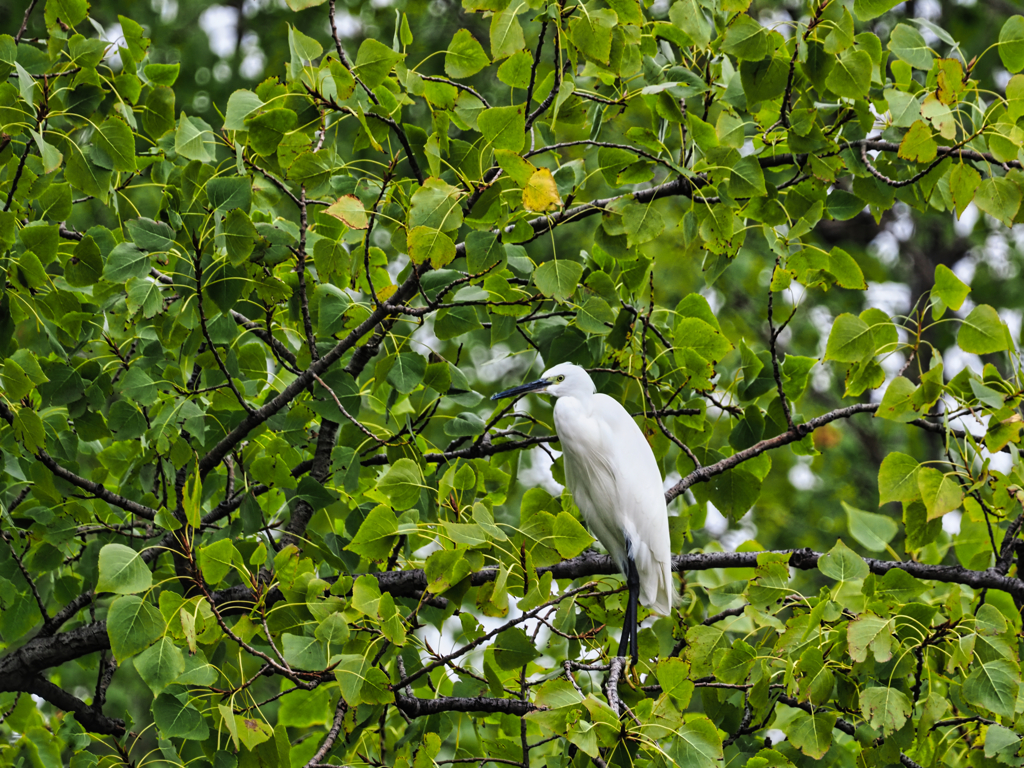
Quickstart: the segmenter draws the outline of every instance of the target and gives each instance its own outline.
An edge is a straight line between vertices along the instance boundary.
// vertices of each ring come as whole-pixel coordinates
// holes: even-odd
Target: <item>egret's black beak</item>
[[[515,397],[524,394],[540,390],[550,385],[552,382],[546,379],[540,379],[535,381],[497,393],[491,396],[491,401],[496,400]]]

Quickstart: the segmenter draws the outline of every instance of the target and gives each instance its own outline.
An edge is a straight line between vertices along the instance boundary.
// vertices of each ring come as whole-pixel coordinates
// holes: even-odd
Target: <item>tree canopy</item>
[[[753,3],[749,0],[480,0],[349,7],[376,24],[346,32],[335,0],[298,0],[250,12],[274,58],[251,84],[228,65],[220,102],[196,91],[206,59],[171,54],[195,20],[161,21],[160,11],[70,0],[33,1],[8,18],[0,54],[0,765],[427,766],[461,764],[545,766],[1021,766],[1024,730],[1020,664],[1022,515],[1019,228],[1024,219],[1024,16],[977,24],[978,9],[871,0]],[[665,477],[679,598],[671,617],[644,616],[638,665],[614,656],[626,598],[622,578],[588,533],[567,491],[549,404],[539,398],[495,406],[485,397],[565,360],[587,367],[600,389],[624,403],[648,437]]]

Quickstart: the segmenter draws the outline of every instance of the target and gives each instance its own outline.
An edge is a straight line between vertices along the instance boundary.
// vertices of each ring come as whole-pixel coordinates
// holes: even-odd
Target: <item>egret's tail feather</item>
[[[640,577],[641,603],[658,615],[671,615],[674,593],[672,579],[672,570],[671,559],[658,559],[646,545],[640,544],[632,553],[634,557]]]

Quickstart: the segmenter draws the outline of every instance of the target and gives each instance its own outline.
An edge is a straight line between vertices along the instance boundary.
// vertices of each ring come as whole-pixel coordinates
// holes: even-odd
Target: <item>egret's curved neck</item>
[[[582,402],[588,402],[596,393],[584,387],[576,387],[571,390],[560,394],[558,397],[574,398]]]

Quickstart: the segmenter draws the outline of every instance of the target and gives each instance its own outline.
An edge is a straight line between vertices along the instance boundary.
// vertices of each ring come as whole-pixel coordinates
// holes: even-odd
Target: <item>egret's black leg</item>
[[[619,657],[625,656],[629,649],[634,666],[638,661],[638,612],[639,590],[639,577],[633,557],[628,555],[626,580],[629,593],[618,653]]]

